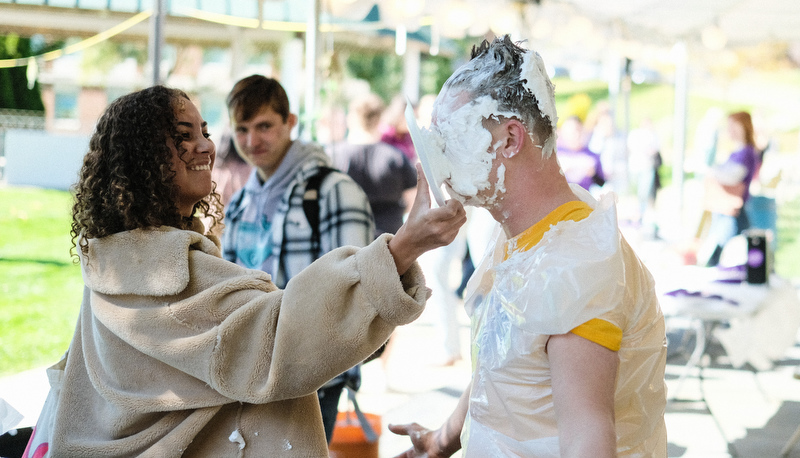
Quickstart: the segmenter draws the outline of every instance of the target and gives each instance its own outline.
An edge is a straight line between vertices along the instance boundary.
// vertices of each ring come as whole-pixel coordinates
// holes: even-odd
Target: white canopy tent
[[[772,44],[783,43],[794,54],[795,62],[800,62],[800,0],[510,0],[487,3],[479,0],[450,0],[437,2],[420,0],[331,0],[341,14],[359,14],[368,6],[377,3],[388,21],[411,29],[425,18],[434,25],[433,33],[455,38],[488,34],[510,34],[514,39],[523,40],[543,54],[550,65],[569,66],[593,61],[604,67],[612,100],[612,108],[621,112],[627,110],[626,96],[622,73],[629,69],[631,59],[641,62],[658,61],[659,67],[672,67],[671,77],[675,88],[672,146],[673,182],[679,191],[677,200],[682,203],[687,124],[688,95],[691,72],[703,72],[708,65],[727,59],[736,59],[733,49],[767,43]],[[679,203],[676,218],[680,219],[683,207]]]
[[[724,40],[723,45],[738,46],[755,44],[766,41],[800,41],[800,2],[792,0],[652,0],[563,0],[556,2],[574,7],[577,13],[610,24],[621,23],[640,38],[652,37],[669,41],[700,39],[712,43],[716,40]]]

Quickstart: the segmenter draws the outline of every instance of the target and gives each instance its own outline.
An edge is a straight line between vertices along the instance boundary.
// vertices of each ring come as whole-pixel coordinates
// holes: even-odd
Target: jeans
[[[713,213],[709,231],[707,238],[707,243],[716,245],[707,263],[706,267],[715,267],[718,263],[724,246],[730,239],[739,234],[750,227],[749,220],[744,209],[741,209],[738,216],[731,216],[717,213]]]

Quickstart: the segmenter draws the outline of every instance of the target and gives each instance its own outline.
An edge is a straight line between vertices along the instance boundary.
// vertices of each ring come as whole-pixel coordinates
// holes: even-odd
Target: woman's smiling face
[[[175,174],[173,182],[177,187],[177,200],[176,204],[181,215],[185,217],[191,217],[195,204],[210,194],[213,188],[211,173],[215,159],[215,146],[209,137],[207,126],[196,107],[191,101],[181,98],[174,101],[177,121],[177,131],[182,140],[177,148],[172,138],[166,140],[173,154],[171,167]]]

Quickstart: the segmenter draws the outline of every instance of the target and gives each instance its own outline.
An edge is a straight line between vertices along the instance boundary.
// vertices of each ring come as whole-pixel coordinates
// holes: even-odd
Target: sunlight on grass
[[[3,229],[0,241],[0,344],[0,376],[54,363],[66,350],[73,334],[82,295],[82,282],[80,268],[74,264],[69,252],[71,245],[69,232],[71,197],[68,192],[25,188],[0,188],[0,225]]]

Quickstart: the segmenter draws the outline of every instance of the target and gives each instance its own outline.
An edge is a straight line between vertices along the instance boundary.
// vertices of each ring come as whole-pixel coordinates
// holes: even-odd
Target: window
[[[60,90],[56,89],[55,94],[54,119],[54,128],[61,130],[75,130],[79,129],[80,125],[78,106],[78,90]]]

